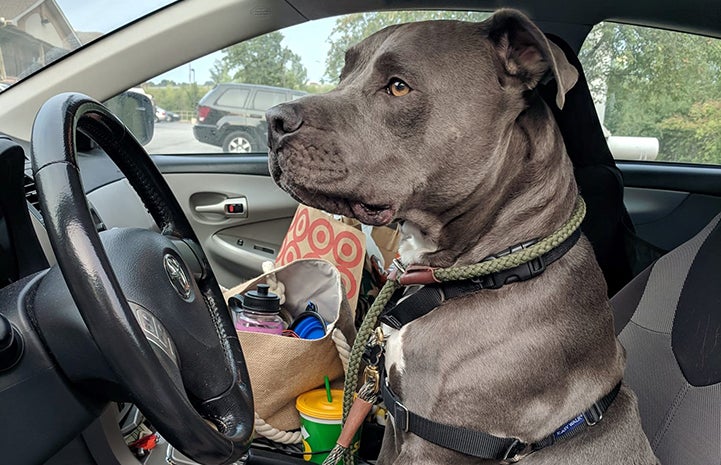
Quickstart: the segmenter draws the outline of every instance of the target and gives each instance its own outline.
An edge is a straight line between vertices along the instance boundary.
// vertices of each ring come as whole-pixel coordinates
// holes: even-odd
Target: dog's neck
[[[520,243],[550,235],[568,219],[574,207],[577,191],[572,165],[566,153],[560,132],[555,124],[549,124],[547,120],[553,118],[549,108],[539,102],[516,119],[497,145],[505,153],[497,154],[506,160],[495,177],[495,183],[489,187],[487,179],[464,201],[431,215],[426,212],[409,212],[402,227],[402,238],[399,250],[402,261],[406,264],[416,264],[440,267],[476,263],[488,256]]]

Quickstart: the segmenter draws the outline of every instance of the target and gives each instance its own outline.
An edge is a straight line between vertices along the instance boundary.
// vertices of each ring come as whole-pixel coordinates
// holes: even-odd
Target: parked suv
[[[197,110],[197,122],[193,127],[194,137],[201,142],[222,147],[225,152],[257,152],[266,150],[267,128],[265,117],[266,110],[277,104],[298,98],[307,93],[301,91],[261,85],[230,83],[222,83],[215,86],[200,100]]]

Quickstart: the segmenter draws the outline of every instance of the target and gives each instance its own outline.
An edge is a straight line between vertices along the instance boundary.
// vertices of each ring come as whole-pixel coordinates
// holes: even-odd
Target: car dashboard
[[[32,422],[27,421],[28,416],[41,418],[45,429],[60,431],[84,431],[75,438],[64,438],[67,445],[45,464],[66,463],[69,456],[73,463],[106,463],[110,460],[126,463],[191,465],[196,464],[162,438],[132,402],[105,403],[93,401],[92,385],[82,388],[80,394],[61,380],[59,364],[52,352],[44,353],[43,347],[53,347],[58,342],[43,339],[72,338],[72,334],[42,335],[34,312],[22,310],[29,300],[27,294],[37,292],[38,284],[49,273],[58,272],[43,218],[43,209],[28,157],[29,148],[0,134],[0,310],[0,317],[9,322],[12,334],[20,347],[16,361],[0,365],[0,371],[6,371],[0,379],[0,404],[13,407],[4,412],[4,424],[16,424],[12,437],[32,434]],[[157,226],[121,172],[102,150],[85,140],[77,158],[90,213],[96,230],[100,233],[114,227],[137,227],[157,230]],[[257,443],[242,463],[271,464],[300,463],[302,452],[298,447],[289,447],[280,454]],[[34,456],[41,457],[56,444],[41,444]],[[23,463],[28,461],[28,455],[15,456]],[[0,364],[8,358],[6,353],[0,353]],[[47,375],[37,376],[38,369],[45,370]],[[23,363],[18,363],[22,354]]]

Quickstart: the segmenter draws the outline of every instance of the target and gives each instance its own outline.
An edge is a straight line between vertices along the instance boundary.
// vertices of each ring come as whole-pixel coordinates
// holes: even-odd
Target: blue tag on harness
[[[583,414],[581,414],[557,430],[553,434],[554,438],[557,439],[565,435],[574,430],[578,427],[584,423],[584,418]]]

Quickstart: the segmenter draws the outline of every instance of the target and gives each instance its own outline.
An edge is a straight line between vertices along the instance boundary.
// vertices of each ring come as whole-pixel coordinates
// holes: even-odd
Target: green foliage
[[[721,147],[710,135],[718,125],[718,102],[721,98],[721,40],[656,29],[602,22],[590,35],[579,55],[594,94],[606,92],[605,125],[614,135],[658,137],[660,145],[658,160],[700,162],[721,164]]]
[[[215,60],[213,68],[210,70],[210,74],[212,82],[216,84],[221,83],[234,81],[230,71],[229,66],[226,60]]]
[[[721,100],[712,100],[710,101],[694,103],[686,115],[675,115],[667,118],[660,122],[659,126],[664,132],[664,141],[666,145],[668,160],[699,163],[721,164]]]
[[[186,112],[184,111],[195,112],[198,101],[213,87],[208,85],[198,85],[195,83],[190,84],[185,83],[178,85],[174,85],[162,87],[158,86],[149,86],[145,88],[146,92],[153,96],[156,105],[167,110],[177,112]]]
[[[333,84],[325,84],[313,83],[309,83],[305,86],[304,90],[312,94],[324,93],[331,90],[336,86]]]
[[[211,79],[216,83],[233,81],[256,84],[262,84],[297,89],[302,89],[307,80],[307,71],[300,61],[300,57],[282,44],[283,36],[281,32],[275,31],[229,47],[222,51],[223,56],[221,60],[217,61],[211,73]]]
[[[487,18],[491,14],[483,12],[445,11],[418,11],[398,11],[363,13],[347,15],[338,18],[328,40],[331,44],[326,61],[326,77],[332,82],[337,82],[344,63],[345,51],[364,38],[388,26],[401,23],[427,20],[448,19],[471,21],[481,21]]]

